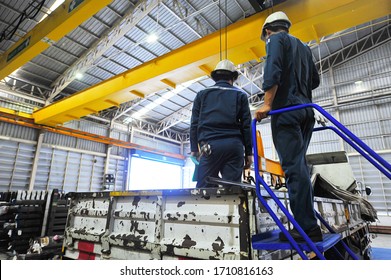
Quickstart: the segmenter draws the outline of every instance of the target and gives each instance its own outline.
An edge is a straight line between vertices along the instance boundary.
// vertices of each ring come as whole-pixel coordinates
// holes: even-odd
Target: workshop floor
[[[375,260],[391,260],[391,234],[373,234],[371,246],[372,248],[372,259]]]

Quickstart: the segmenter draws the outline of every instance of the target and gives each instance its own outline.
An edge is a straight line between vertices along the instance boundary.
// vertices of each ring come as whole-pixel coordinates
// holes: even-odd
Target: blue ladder
[[[336,233],[317,211],[316,216],[320,221],[330,232],[323,235],[323,241],[317,242],[313,242],[299,225],[279,199],[263,179],[259,173],[259,167],[256,126],[257,121],[254,119],[252,123],[252,138],[254,145],[254,162],[256,189],[257,197],[268,212],[279,228],[287,238],[289,242],[283,242],[279,240],[279,230],[270,231],[252,236],[252,248],[259,250],[296,250],[302,259],[309,259],[305,252],[314,252],[319,259],[325,260],[323,253],[331,248],[342,258],[342,256],[335,246],[337,243],[341,243],[348,254],[355,260],[359,259],[356,255],[346,244],[342,239],[341,235]],[[269,115],[279,114],[289,111],[297,110],[309,107],[313,107],[337,127],[325,127],[315,128],[314,131],[318,131],[326,129],[330,129],[337,133],[342,138],[368,160],[379,170],[391,180],[391,165],[378,155],[356,136],[318,105],[314,104],[304,104],[276,110],[270,111]],[[299,233],[305,241],[300,243],[293,239],[293,238],[280,220],[267,203],[261,193],[260,185],[262,185],[267,192]]]

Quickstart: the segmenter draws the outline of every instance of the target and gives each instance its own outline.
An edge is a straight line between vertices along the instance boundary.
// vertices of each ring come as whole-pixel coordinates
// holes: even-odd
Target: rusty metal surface
[[[239,195],[210,195],[207,199],[203,196],[171,196],[165,197],[165,208],[163,212],[162,223],[164,237],[161,242],[163,254],[176,255],[204,259],[236,259],[249,258],[248,253],[248,244],[250,236],[248,236],[248,217],[247,200],[244,192]]]
[[[269,215],[258,202],[253,189],[249,188],[244,189],[237,187],[198,189],[120,192],[74,193],[70,195],[71,201],[65,234],[64,248],[66,257],[73,259],[171,259],[179,258],[200,259],[285,259],[292,253],[285,251],[254,251],[251,247],[251,237],[257,233],[277,229],[276,225]],[[352,204],[346,205],[342,201],[325,198],[315,198],[316,209],[327,219],[336,231],[348,233],[348,229],[363,224],[358,212],[359,206]],[[265,193],[265,199],[285,224],[286,219],[275,203]],[[287,193],[278,191],[277,196],[288,206]],[[349,214],[347,220],[346,210]]]
[[[72,251],[67,256],[71,258],[76,258],[75,250],[83,251],[75,245],[77,241],[90,242],[93,248],[100,248],[99,258],[116,259],[136,258],[147,259],[160,259],[165,255],[180,256],[198,259],[250,259],[249,253],[250,235],[248,221],[249,213],[247,192],[238,187],[224,188],[195,189],[140,192],[108,193],[70,193],[71,203],[65,234],[65,251]]]
[[[86,196],[82,193],[76,195],[78,199],[75,198],[74,194],[70,195],[71,201],[69,209],[65,231],[65,238],[64,242],[67,247],[72,247],[75,240],[82,240],[92,242],[101,242],[101,238],[106,232],[106,221],[107,221],[110,198],[104,193],[91,193],[91,195]]]

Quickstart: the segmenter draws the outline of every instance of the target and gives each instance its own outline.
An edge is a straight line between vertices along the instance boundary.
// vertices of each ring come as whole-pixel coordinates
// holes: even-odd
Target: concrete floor
[[[371,247],[391,249],[391,234],[372,234],[372,240]]]
[[[4,252],[0,252],[0,260],[8,260],[12,259],[12,258],[11,254],[5,253]]]
[[[373,234],[371,246],[371,260],[391,260],[391,234]]]

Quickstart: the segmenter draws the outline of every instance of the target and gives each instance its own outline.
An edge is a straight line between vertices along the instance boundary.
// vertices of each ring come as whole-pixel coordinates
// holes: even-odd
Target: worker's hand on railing
[[[245,156],[245,162],[244,169],[250,169],[253,163],[253,156],[251,155],[247,155],[249,156]]]
[[[196,166],[199,165],[200,157],[199,152],[191,152],[190,158],[192,161]]]
[[[199,158],[199,152],[191,152],[191,156],[193,156],[197,158],[198,156]]]
[[[323,115],[316,110],[314,110],[314,117],[317,123],[323,126],[326,126],[326,124],[328,121]]]
[[[263,119],[267,118],[268,114],[271,110],[271,107],[267,105],[264,104],[262,107],[255,112],[255,118],[257,121],[261,121]]]

